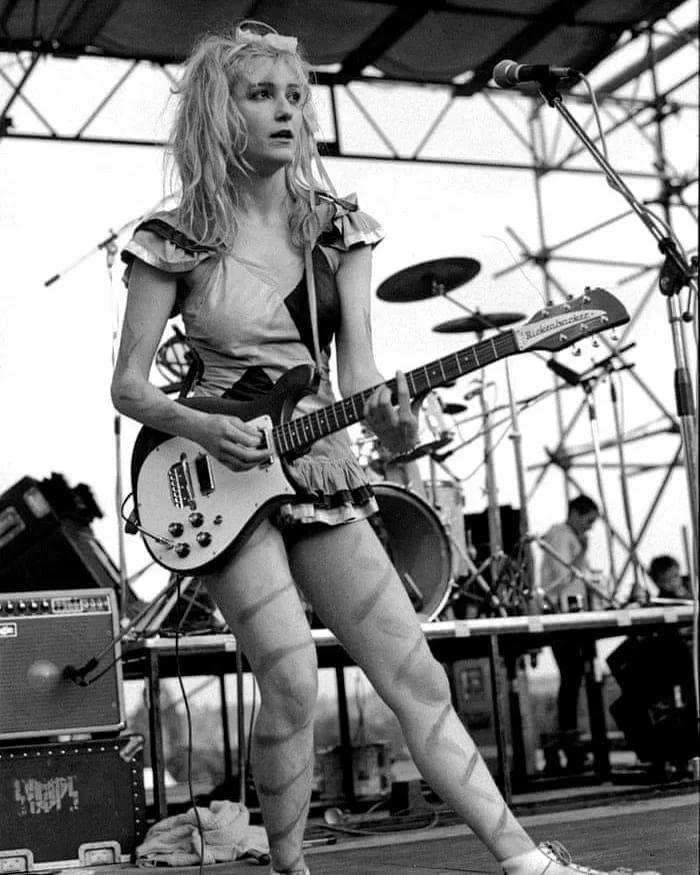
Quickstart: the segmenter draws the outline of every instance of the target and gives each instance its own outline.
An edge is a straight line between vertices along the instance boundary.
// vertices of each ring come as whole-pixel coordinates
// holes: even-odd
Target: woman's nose
[[[287,119],[291,117],[292,113],[292,105],[285,96],[278,98],[275,115],[279,119]]]

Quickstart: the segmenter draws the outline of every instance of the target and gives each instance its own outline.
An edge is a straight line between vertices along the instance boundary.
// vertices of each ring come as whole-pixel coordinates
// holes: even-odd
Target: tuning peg
[[[620,339],[616,328],[612,328],[610,335],[610,338],[612,342],[617,343]]]
[[[572,352],[573,356],[578,357],[583,353],[577,343],[572,346]]]
[[[594,348],[598,348],[600,345],[599,341],[598,340],[595,336],[592,340],[592,345]]]

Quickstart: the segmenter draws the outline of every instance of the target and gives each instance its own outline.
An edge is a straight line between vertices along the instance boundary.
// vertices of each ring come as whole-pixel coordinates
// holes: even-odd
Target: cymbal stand
[[[482,412],[485,472],[485,490],[487,501],[487,512],[489,536],[489,552],[494,559],[492,563],[492,578],[494,582],[498,577],[501,565],[500,557],[503,553],[503,543],[493,453],[494,449],[491,432],[491,414],[484,385],[484,373],[482,369],[482,378],[479,388],[478,396]],[[480,342],[483,336],[483,332],[477,332],[477,336]]]
[[[150,211],[128,221],[116,230],[110,229],[108,236],[89,251],[62,270],[51,275],[43,284],[48,288],[102,249],[105,253],[109,282],[113,302],[112,311],[113,319],[111,343],[111,359],[113,369],[116,362],[120,317],[118,305],[114,301],[113,265],[118,252],[117,241],[125,231],[164,205],[170,196],[165,196]],[[119,607],[123,620],[127,603],[128,589],[128,578],[126,566],[126,556],[122,518],[123,494],[123,483],[121,441],[121,415],[115,411],[113,422],[116,461],[115,488],[115,496],[119,565],[118,569],[119,581]]]
[[[520,511],[519,531],[524,558],[524,570],[529,592],[534,594],[534,562],[527,534],[529,530],[527,499],[524,477],[524,464],[522,454],[522,438],[512,385],[508,359],[504,361],[509,400],[509,408],[511,423],[510,438],[513,444]],[[491,414],[485,398],[483,372],[478,394],[481,406],[484,434],[484,454],[486,466],[486,492],[488,504],[488,517],[491,555],[495,557],[503,555],[503,542],[493,459],[493,448],[491,438]],[[488,317],[458,302],[442,289],[440,295],[472,316],[477,315],[486,322]],[[497,580],[500,560],[492,570]],[[477,332],[478,341],[483,340],[483,332]],[[494,325],[495,330],[502,334],[502,328]],[[539,353],[535,353],[538,357],[543,358]]]
[[[611,359],[605,367],[609,377],[610,395],[614,419],[615,434],[620,470],[620,485],[625,519],[630,545],[634,584],[630,594],[630,600],[643,589],[648,594],[646,587],[642,582],[644,578],[640,570],[641,564],[638,557],[635,542],[627,478],[627,471],[624,448],[624,439],[622,431],[621,416],[617,390],[615,384],[615,375],[619,369],[613,366]],[[618,580],[613,580],[614,592],[616,592],[622,581]]]
[[[689,293],[689,311],[691,294],[697,299],[698,260],[696,256],[688,261],[667,222],[663,223],[640,202],[567,108],[553,78],[540,84],[539,93],[549,106],[555,109],[581,142],[604,173],[609,186],[623,197],[654,238],[664,258],[658,282],[660,292],[667,299],[667,311],[675,360],[674,389],[682,442],[690,514],[694,567],[687,569],[697,582],[698,533],[700,504],[698,496],[698,452],[695,399],[687,352],[679,298],[683,288],[687,286]]]
[[[515,460],[516,478],[519,501],[519,530],[520,540],[523,552],[523,560],[527,592],[530,602],[530,609],[535,612],[540,612],[542,606],[535,604],[532,600],[536,589],[535,585],[534,564],[530,541],[527,537],[529,530],[529,517],[527,495],[524,476],[524,465],[522,453],[522,435],[519,425],[519,418],[512,385],[509,364],[506,358],[505,363],[511,425],[510,439],[512,443]]]
[[[508,616],[507,611],[494,588],[484,578],[483,573],[494,561],[492,554],[483,562],[478,567],[468,546],[460,541],[451,530],[449,522],[445,521],[450,544],[456,551],[467,574],[465,579],[459,583],[453,582],[454,589],[466,594],[471,583],[476,582],[486,597],[490,609],[499,616]],[[443,459],[439,457],[437,453],[430,453],[429,458],[430,477],[429,484],[429,496],[432,506],[438,510],[439,503],[436,486],[437,482],[437,469],[438,463],[456,485],[460,483],[459,479],[448,467]]]
[[[584,399],[588,413],[594,459],[594,466],[602,517],[605,524],[605,532],[608,557],[610,579],[615,581],[615,565],[612,534],[602,474],[602,463],[596,404],[594,394],[595,381],[592,377],[588,379],[581,379],[580,384],[584,392]]]

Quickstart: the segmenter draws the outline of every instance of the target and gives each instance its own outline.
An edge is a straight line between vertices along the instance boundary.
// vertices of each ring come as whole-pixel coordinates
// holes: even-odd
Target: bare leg
[[[279,871],[303,869],[302,841],[307,818],[313,772],[313,723],[318,677],[315,649],[299,596],[290,574],[284,546],[279,532],[265,521],[227,568],[207,578],[207,585],[250,663],[261,692],[261,705],[252,741],[252,770],[270,843],[273,866]]]
[[[364,521],[314,533],[295,546],[290,556],[293,572],[323,622],[332,630],[398,718],[415,763],[428,783],[464,819],[499,861],[531,850],[535,846],[510,811],[469,734],[452,707],[448,681],[443,670],[431,654],[415,612],[394,569],[369,524]]]

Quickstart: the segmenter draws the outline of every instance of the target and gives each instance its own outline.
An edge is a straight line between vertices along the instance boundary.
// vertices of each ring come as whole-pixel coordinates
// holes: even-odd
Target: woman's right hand
[[[263,435],[259,429],[248,424],[238,417],[219,414],[208,414],[203,418],[197,435],[193,437],[202,447],[224,465],[234,471],[244,471],[254,468],[270,457],[271,449],[262,446]]]

